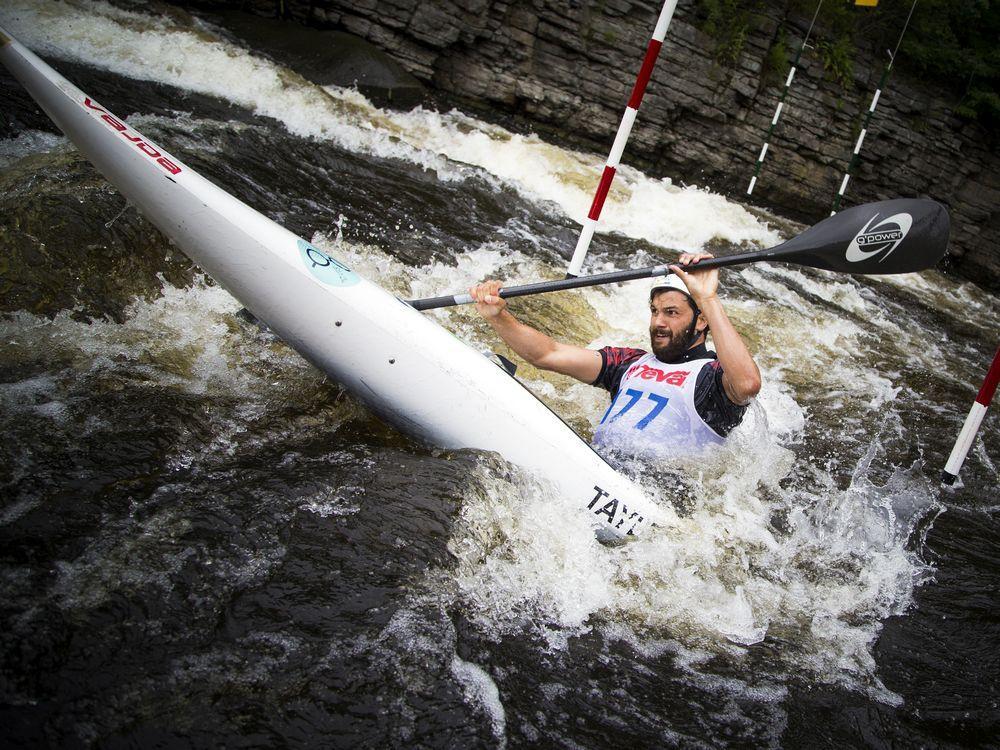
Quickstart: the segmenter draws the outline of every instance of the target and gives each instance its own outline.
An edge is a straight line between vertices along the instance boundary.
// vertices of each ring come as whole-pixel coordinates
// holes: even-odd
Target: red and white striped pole
[[[1000,381],[1000,348],[998,348],[993,359],[991,366],[963,426],[950,456],[942,473],[942,482],[948,485],[953,484],[971,447]]]
[[[599,217],[627,141],[633,126],[648,82],[677,4],[677,0],[666,0],[663,5],[628,103],[621,121],[588,215],[585,220],[568,269],[567,277],[575,277],[579,275],[597,225]]]

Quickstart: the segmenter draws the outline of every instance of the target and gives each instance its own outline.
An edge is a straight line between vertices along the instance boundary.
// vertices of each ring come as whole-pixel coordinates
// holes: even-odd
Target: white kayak
[[[620,474],[544,404],[502,368],[405,303],[206,180],[160,146],[147,139],[66,80],[0,28],[0,60],[74,144],[118,190],[189,257],[286,342],[396,428],[439,447],[491,450],[548,482],[554,490],[588,515],[601,536],[626,537],[650,525],[661,511],[636,484]]]

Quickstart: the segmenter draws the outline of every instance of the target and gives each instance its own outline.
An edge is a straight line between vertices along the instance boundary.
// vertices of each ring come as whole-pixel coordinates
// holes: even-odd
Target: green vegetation
[[[787,44],[787,35],[785,30],[782,26],[778,31],[775,39],[771,45],[764,60],[762,76],[765,86],[778,86],[784,83],[791,61]]]
[[[721,65],[732,67],[738,62],[749,31],[751,13],[761,5],[761,0],[701,0],[699,11],[701,30],[716,40],[715,59]]]
[[[919,0],[910,28],[901,46],[898,63],[953,85],[960,98],[956,108],[958,114],[981,122],[994,133],[1000,133],[1000,3],[989,0]]]
[[[958,115],[979,122],[993,134],[1000,134],[1000,0],[919,0],[899,50],[893,68],[940,82],[950,87],[956,94],[954,110]],[[852,0],[824,0],[813,34],[816,51],[829,78],[845,89],[852,87],[855,62],[859,48],[876,50],[880,60],[887,64],[890,52],[895,48],[912,4],[911,0],[884,0],[875,8],[857,7]],[[697,26],[716,41],[715,58],[720,65],[731,66],[738,61],[755,17],[775,4],[766,0],[699,0],[696,10]],[[780,32],[764,63],[766,75],[788,67],[789,53],[784,35]],[[818,0],[784,0],[785,12],[809,20],[816,9]]]
[[[834,37],[830,39],[821,39],[815,43],[822,61],[824,70],[829,77],[840,85],[842,89],[847,90],[853,87],[853,75],[855,48],[848,37]]]

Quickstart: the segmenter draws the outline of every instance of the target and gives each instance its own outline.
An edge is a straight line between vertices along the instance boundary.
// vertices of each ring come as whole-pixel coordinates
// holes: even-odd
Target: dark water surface
[[[855,279],[785,268],[751,268],[724,276],[726,302],[761,362],[766,384],[752,415],[717,461],[671,467],[646,479],[674,489],[682,529],[610,549],[561,511],[542,483],[496,456],[423,447],[385,426],[279,341],[241,314],[239,302],[207,280],[84,161],[4,72],[0,168],[0,743],[14,747],[370,747],[997,747],[1000,734],[1000,505],[996,465],[1000,425],[990,414],[955,489],[941,490],[938,476],[996,345],[1000,306],[992,296],[936,272],[898,279]],[[402,296],[446,293],[490,274],[524,281],[559,275],[576,237],[570,207],[588,201],[601,161],[508,133],[460,115],[380,111],[352,93],[323,90],[251,59],[205,26],[89,3],[18,2],[0,11],[0,23],[37,49],[78,86],[228,191]],[[673,257],[664,247],[763,242],[774,231],[720,197],[627,172],[605,211],[629,216],[637,231],[597,236],[591,268],[624,267]],[[524,319],[582,344],[643,344],[642,290],[625,286],[518,302]],[[585,433],[605,405],[600,394],[522,367],[521,378]],[[478,349],[498,346],[469,310],[435,316]],[[214,67],[219,84],[197,83],[198,69]]]

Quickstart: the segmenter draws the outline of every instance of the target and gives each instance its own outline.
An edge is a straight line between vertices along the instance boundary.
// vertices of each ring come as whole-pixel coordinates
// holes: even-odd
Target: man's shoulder
[[[612,367],[619,366],[623,364],[629,363],[647,354],[646,350],[637,348],[625,347],[606,346],[598,350],[602,357],[602,360],[605,366]]]
[[[622,378],[625,367],[629,365],[636,360],[646,355],[647,351],[638,348],[606,346],[598,350],[602,360],[601,370],[598,376],[592,384],[605,389],[614,394]]]

